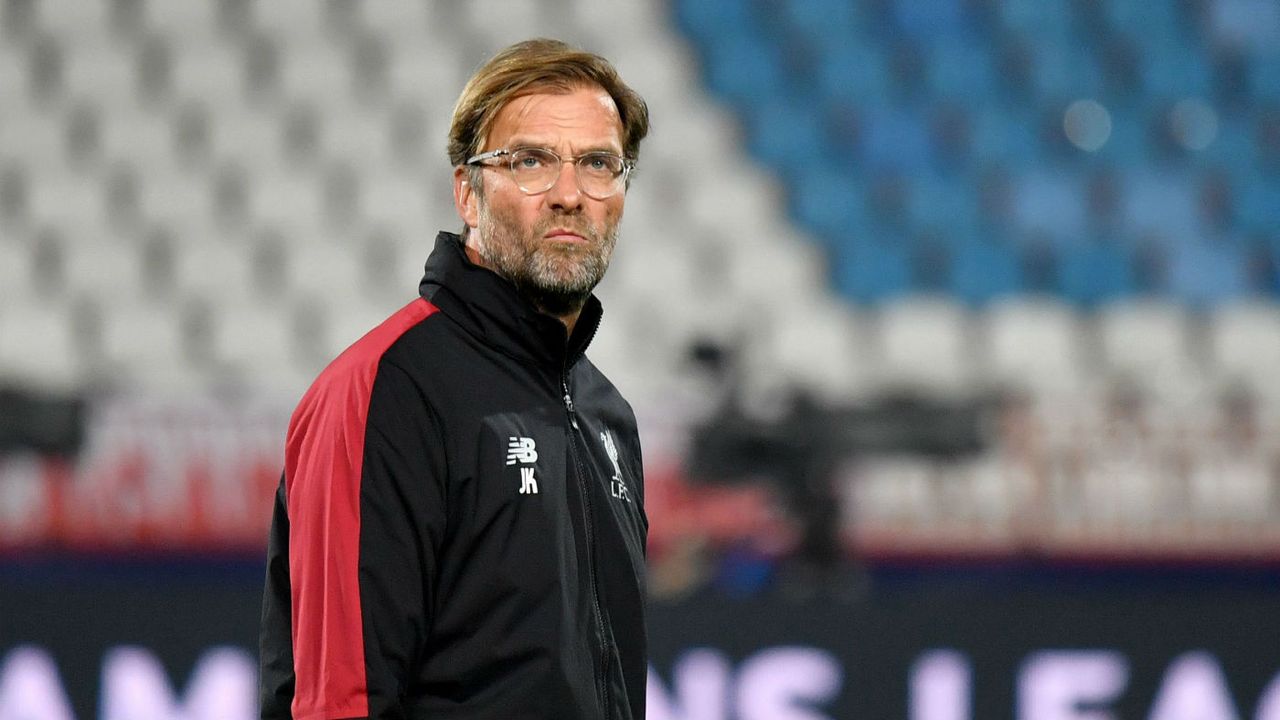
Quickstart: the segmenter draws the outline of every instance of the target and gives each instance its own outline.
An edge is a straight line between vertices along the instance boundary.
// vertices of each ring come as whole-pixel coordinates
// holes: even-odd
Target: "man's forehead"
[[[564,88],[555,86],[537,86],[511,99],[496,111],[488,133],[490,137],[509,137],[569,131],[585,133],[594,136],[583,140],[621,142],[623,129],[621,119],[615,101],[603,88],[589,83]]]

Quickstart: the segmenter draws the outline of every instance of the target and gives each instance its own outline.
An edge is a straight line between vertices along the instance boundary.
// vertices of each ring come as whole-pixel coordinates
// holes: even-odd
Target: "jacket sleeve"
[[[307,720],[402,717],[401,699],[407,691],[415,661],[422,657],[430,628],[437,554],[445,526],[444,485],[446,469],[440,429],[421,388],[400,368],[384,359],[361,372],[325,372],[305,397],[292,419],[286,445],[285,477],[273,521],[264,604],[262,639],[262,717]]]

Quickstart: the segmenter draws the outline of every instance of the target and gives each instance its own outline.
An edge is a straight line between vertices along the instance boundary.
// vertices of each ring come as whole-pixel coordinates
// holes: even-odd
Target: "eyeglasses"
[[[579,190],[593,199],[603,200],[613,196],[623,189],[634,166],[633,161],[609,152],[590,152],[574,157],[562,157],[550,149],[533,147],[513,149],[499,149],[476,155],[466,160],[465,165],[485,165],[485,161],[502,157],[516,185],[527,195],[536,195],[550,190],[559,176],[563,163],[572,161],[576,169],[576,180]]]

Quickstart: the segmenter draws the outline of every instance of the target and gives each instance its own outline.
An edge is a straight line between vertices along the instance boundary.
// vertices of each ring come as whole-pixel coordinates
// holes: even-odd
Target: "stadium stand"
[[[736,354],[747,407],[768,407],[794,385],[838,406],[902,391],[956,401],[1001,395],[994,446],[975,460],[870,457],[850,464],[846,532],[854,544],[928,535],[939,526],[969,528],[970,540],[1052,548],[1098,530],[1123,547],[1164,548],[1170,522],[1191,528],[1182,541],[1217,547],[1225,526],[1258,530],[1228,537],[1240,553],[1276,552],[1278,538],[1260,529],[1280,513],[1280,446],[1274,433],[1280,408],[1280,13],[1271,2],[1146,0],[1074,3],[1063,0],[747,0],[440,2],[5,0],[0,18],[0,381],[80,392],[106,407],[235,400],[257,394],[287,408],[322,363],[411,296],[435,229],[455,227],[443,147],[451,105],[470,68],[503,44],[537,32],[558,35],[609,55],[651,104],[655,124],[632,189],[617,261],[601,290],[608,316],[592,354],[637,406],[655,469],[680,464],[683,432],[709,407],[689,353],[702,343]],[[108,463],[117,451],[98,440],[83,463]],[[1058,519],[1028,541],[1027,517]],[[127,411],[100,415],[150,427]]]

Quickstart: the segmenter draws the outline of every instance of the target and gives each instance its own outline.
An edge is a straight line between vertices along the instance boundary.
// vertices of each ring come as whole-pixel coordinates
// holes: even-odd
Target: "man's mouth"
[[[586,237],[582,234],[569,229],[559,228],[555,228],[545,234],[544,238],[564,242],[586,242]]]

